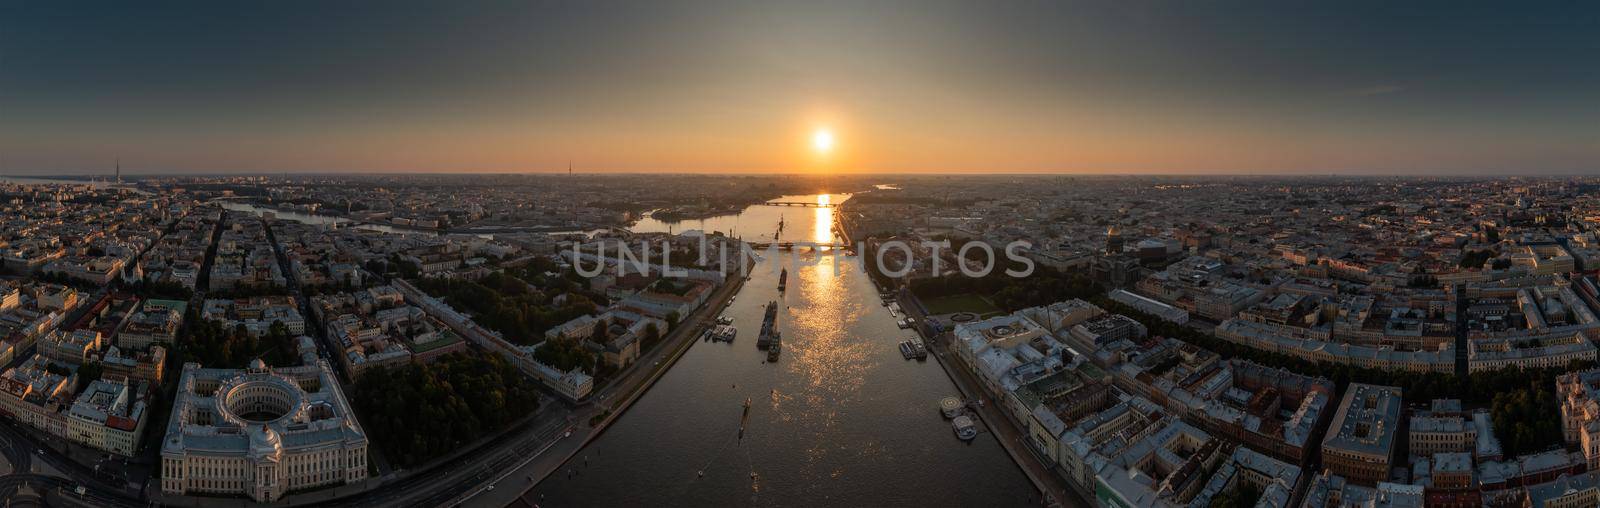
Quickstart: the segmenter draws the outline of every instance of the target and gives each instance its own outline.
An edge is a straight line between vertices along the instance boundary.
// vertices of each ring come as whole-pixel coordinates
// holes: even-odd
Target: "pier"
[[[811,207],[812,208],[832,208],[838,206],[835,204],[822,204],[814,202],[784,201],[771,201],[762,203],[762,205],[771,206]]]

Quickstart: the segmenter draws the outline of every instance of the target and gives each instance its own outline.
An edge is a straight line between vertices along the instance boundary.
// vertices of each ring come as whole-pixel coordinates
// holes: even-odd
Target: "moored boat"
[[[953,429],[958,438],[964,441],[970,441],[975,438],[978,432],[975,423],[970,416],[962,415],[954,418],[952,422]]]
[[[757,343],[758,348],[765,349],[772,345],[775,341],[778,334],[776,322],[778,309],[776,301],[770,301],[766,307],[763,321]]]
[[[964,405],[960,398],[954,397],[945,397],[939,402],[941,414],[946,418],[951,419],[960,416]]]

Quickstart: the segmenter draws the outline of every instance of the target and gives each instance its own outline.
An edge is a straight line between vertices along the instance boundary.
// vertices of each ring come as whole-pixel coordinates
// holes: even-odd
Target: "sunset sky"
[[[1220,2],[926,2],[860,0],[832,2],[254,2],[136,3],[0,2],[0,174],[106,173],[119,155],[127,173],[264,172],[564,172],[570,160],[580,171],[768,172],[930,172],[1490,174],[1600,173],[1600,8],[1474,7],[1464,3],[1328,2],[1315,6]],[[821,128],[832,134],[832,148],[823,154],[814,142]]]

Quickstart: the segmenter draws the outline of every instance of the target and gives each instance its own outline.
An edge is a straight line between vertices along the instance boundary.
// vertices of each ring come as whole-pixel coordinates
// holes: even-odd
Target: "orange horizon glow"
[[[223,4],[62,6],[46,2],[0,15],[0,45],[12,56],[0,78],[0,175],[108,174],[120,157],[124,174],[429,173],[565,173],[570,160],[577,173],[934,174],[1593,174],[1600,169],[1600,144],[1594,143],[1600,85],[1591,69],[1600,40],[1589,12],[1469,10],[1436,17],[1435,9],[1395,2],[1380,9],[1310,9],[1266,3],[1254,15],[1190,5],[892,2],[626,2],[630,6],[526,2],[489,9],[458,3],[272,6],[248,17]]]
[[[822,106],[783,102],[727,114],[656,114],[644,120],[602,110],[560,126],[537,115],[467,119],[445,130],[401,124],[359,130],[335,124],[317,126],[311,141],[292,129],[244,140],[225,130],[178,138],[162,136],[159,131],[131,129],[117,133],[118,143],[85,147],[63,142],[43,128],[12,140],[43,152],[71,152],[102,163],[61,166],[31,163],[27,155],[8,155],[3,173],[20,175],[34,173],[77,174],[105,172],[119,156],[125,174],[171,173],[324,172],[515,174],[565,172],[570,161],[576,173],[836,174],[1292,174],[1338,172],[1353,174],[1421,174],[1444,168],[1498,164],[1512,168],[1523,154],[1505,151],[1503,142],[1468,132],[1446,132],[1402,144],[1392,141],[1404,133],[1380,126],[1357,134],[1334,134],[1316,125],[1258,126],[1246,119],[1204,117],[1205,111],[1153,114],[1116,110],[1090,103],[1008,108],[976,103],[952,103],[933,113],[900,103],[880,104],[846,94]],[[1584,156],[1555,139],[1517,146],[1551,160]],[[819,149],[817,134],[825,131],[832,140],[825,151]],[[1373,150],[1349,151],[1350,145],[1377,145]],[[840,104],[858,103],[847,114]]]

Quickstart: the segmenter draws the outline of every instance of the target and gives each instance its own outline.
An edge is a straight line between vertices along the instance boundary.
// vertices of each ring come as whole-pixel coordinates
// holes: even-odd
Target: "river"
[[[895,345],[913,332],[899,329],[868,278],[847,253],[822,253],[816,265],[794,266],[788,257],[760,261],[728,312],[739,330],[735,343],[698,342],[614,424],[558,472],[534,488],[530,500],[544,499],[542,506],[758,506],[837,505],[868,506],[1024,505],[1037,491],[989,433],[967,444],[958,440],[937,408],[940,398],[960,394],[933,358],[923,362],[904,360]],[[634,226],[634,231],[724,231],[752,240],[772,238],[781,219],[785,226],[780,240],[832,243],[833,208],[754,206],[739,214],[670,224],[647,219]],[[779,300],[783,350],[776,363],[767,363],[755,344],[765,303]],[[771,263],[791,262],[787,293],[779,295]],[[776,201],[842,202],[848,195],[787,196]],[[737,437],[744,400],[754,401],[744,438]],[[836,268],[831,257],[844,256]]]

